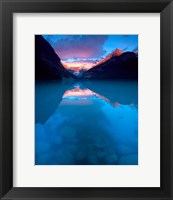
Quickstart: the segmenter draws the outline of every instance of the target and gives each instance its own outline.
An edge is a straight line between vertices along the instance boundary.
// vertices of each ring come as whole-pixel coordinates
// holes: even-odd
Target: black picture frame
[[[34,200],[39,199],[61,199],[65,200],[70,199],[92,199],[106,199],[113,200],[121,199],[126,200],[135,199],[148,200],[152,199],[159,200],[169,200],[173,199],[173,122],[171,124],[173,111],[173,53],[173,2],[169,0],[85,0],[17,0],[0,0],[0,196],[2,200],[13,199],[15,200],[30,199]],[[13,187],[13,13],[55,13],[57,12],[84,12],[91,13],[89,12],[103,13],[116,12],[121,13],[125,12],[132,13],[160,13],[161,25],[161,57],[161,120],[160,124],[161,128],[161,188],[75,188],[31,188]]]

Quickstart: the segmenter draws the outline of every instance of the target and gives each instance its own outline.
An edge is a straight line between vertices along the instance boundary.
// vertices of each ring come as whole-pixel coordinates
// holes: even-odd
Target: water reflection
[[[58,83],[40,83],[36,84],[36,123],[35,127],[36,135],[35,146],[36,148],[35,161],[37,165],[122,165],[134,165],[138,164],[138,119],[137,96],[137,82],[133,81],[118,81],[96,82],[75,83],[74,85],[70,85]]]

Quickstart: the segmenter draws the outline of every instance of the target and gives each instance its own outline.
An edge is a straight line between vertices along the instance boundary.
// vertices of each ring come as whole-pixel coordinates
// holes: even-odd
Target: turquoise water
[[[95,81],[89,82],[84,82],[71,83],[51,82],[42,82],[36,83],[35,92],[35,164],[38,165],[138,165],[138,85],[137,81]]]

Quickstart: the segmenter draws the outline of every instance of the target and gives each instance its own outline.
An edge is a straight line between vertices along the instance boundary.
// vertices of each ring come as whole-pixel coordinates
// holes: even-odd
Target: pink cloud
[[[66,36],[63,38],[57,40],[53,45],[54,48],[56,52],[61,59],[67,59],[72,58],[76,59],[76,58],[80,59],[84,59],[95,58],[102,56],[105,54],[105,50],[103,50],[103,45],[107,39],[108,36],[102,35],[88,35],[84,36],[76,35],[75,36],[69,35],[71,36]]]

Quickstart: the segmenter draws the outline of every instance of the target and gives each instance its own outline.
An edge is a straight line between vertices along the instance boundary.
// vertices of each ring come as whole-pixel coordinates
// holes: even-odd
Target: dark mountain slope
[[[127,79],[137,79],[138,77],[138,58],[136,54],[132,52],[125,52],[118,56],[114,56],[112,57],[104,63],[98,65],[85,72],[82,78],[85,79]]]
[[[38,80],[61,80],[65,78],[75,78],[75,76],[66,70],[61,63],[60,59],[51,46],[41,35],[36,35],[35,38],[35,79]]]

